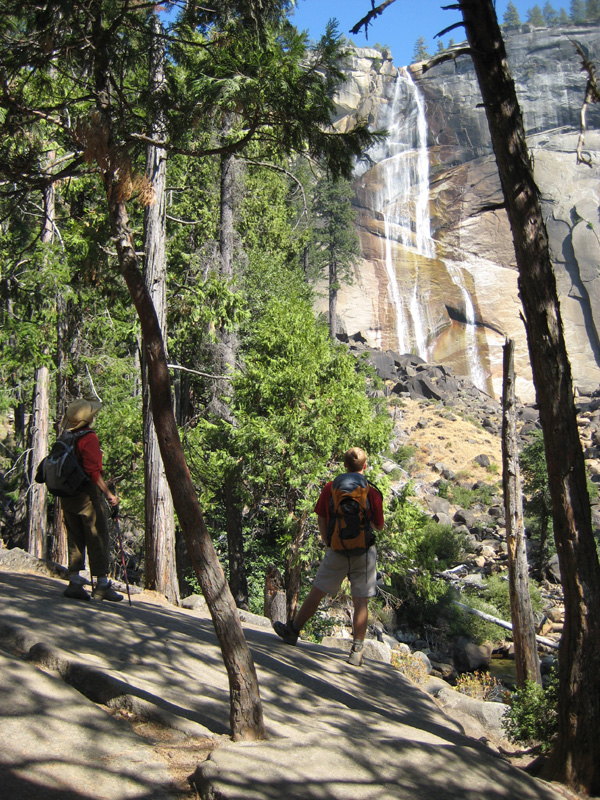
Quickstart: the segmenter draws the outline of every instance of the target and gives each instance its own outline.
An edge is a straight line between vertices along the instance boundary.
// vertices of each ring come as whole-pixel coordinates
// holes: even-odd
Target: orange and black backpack
[[[328,535],[329,546],[336,552],[349,552],[353,555],[358,555],[365,552],[375,541],[371,523],[371,510],[368,496],[369,492],[369,484],[363,473],[348,473],[337,476],[333,482],[329,504]]]

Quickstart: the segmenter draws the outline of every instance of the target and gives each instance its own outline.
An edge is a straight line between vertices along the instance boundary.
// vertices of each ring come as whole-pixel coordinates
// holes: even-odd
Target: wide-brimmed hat
[[[101,402],[96,400],[78,399],[69,404],[63,420],[63,430],[76,431],[90,424],[102,406]]]

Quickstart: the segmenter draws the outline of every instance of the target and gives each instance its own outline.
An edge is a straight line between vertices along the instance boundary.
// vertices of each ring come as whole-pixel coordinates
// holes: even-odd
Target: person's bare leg
[[[366,634],[368,622],[368,598],[358,597],[353,597],[354,610],[353,625],[353,634],[354,638],[348,661],[352,666],[362,666],[363,654],[364,641]]]
[[[301,607],[292,621],[294,628],[299,631],[316,612],[322,599],[325,597],[326,593],[312,586]]]
[[[369,598],[353,597],[354,610],[353,625],[353,632],[354,640],[364,641],[366,634],[368,622],[368,604]]]

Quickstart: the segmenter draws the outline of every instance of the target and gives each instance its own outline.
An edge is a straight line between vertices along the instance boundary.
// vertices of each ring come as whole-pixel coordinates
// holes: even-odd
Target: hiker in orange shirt
[[[345,577],[349,578],[354,608],[353,623],[353,643],[348,662],[354,666],[361,666],[363,659],[363,648],[368,622],[368,599],[376,595],[376,555],[375,538],[372,530],[381,531],[384,524],[382,496],[378,489],[368,483],[364,474],[367,466],[367,455],[361,448],[353,447],[344,454],[344,466],[348,471],[325,485],[315,506],[320,534],[327,550],[318,570],[308,595],[294,618],[286,623],[275,622],[273,628],[286,644],[295,645],[302,628],[315,613],[326,594],[336,595]]]

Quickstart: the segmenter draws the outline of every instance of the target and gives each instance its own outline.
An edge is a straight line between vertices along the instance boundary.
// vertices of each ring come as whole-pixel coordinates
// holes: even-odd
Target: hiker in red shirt
[[[118,506],[119,500],[109,489],[102,475],[102,455],[97,434],[90,428],[101,406],[101,402],[81,399],[69,404],[63,423],[63,429],[76,432],[75,450],[81,465],[89,480],[76,495],[60,498],[67,531],[69,568],[69,584],[64,593],[65,597],[90,601],[90,595],[85,588],[86,579],[78,573],[84,568],[87,549],[91,574],[97,578],[92,593],[93,599],[119,602],[124,596],[116,592],[108,579],[109,563],[109,539],[103,494],[112,508]]]
[[[361,666],[363,658],[363,648],[368,622],[368,599],[376,595],[376,555],[375,538],[371,529],[382,530],[384,522],[381,492],[367,482],[364,475],[367,465],[367,457],[364,449],[353,447],[344,454],[344,463],[347,473],[326,484],[315,507],[320,535],[327,548],[325,556],[320,565],[308,595],[294,618],[286,623],[275,622],[273,628],[286,644],[296,645],[301,628],[316,612],[321,601],[326,594],[336,595],[344,578],[349,577],[354,608],[353,623],[353,643],[348,662],[354,666]],[[354,499],[354,508],[362,507],[364,513],[353,522],[343,511],[344,501],[348,498]]]

